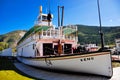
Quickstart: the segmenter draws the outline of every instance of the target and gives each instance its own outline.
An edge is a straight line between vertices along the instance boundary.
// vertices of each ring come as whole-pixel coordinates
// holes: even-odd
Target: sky
[[[3,34],[7,33],[11,31],[18,30],[28,30],[35,25],[34,24],[34,23],[37,18],[37,17],[39,13],[39,6],[42,5],[43,7],[43,13],[46,13],[47,15],[49,8],[49,2],[50,4],[50,11],[54,16],[53,20],[53,24],[56,26],[58,25],[57,8],[58,4],[60,6],[64,6],[64,25],[74,24],[91,25],[95,26],[99,26],[98,15],[97,0],[0,0],[0,35]],[[101,16],[102,26],[108,26],[106,27],[115,26],[120,26],[120,0],[99,0],[100,6]]]

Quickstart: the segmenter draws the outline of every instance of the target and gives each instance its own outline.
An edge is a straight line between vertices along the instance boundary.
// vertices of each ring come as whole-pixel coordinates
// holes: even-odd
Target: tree
[[[3,49],[2,45],[1,47],[0,45],[0,51],[4,50]]]
[[[4,49],[8,48],[8,43],[4,42],[0,42],[0,51],[2,51]]]
[[[13,53],[17,52],[16,48],[13,48],[12,51]]]

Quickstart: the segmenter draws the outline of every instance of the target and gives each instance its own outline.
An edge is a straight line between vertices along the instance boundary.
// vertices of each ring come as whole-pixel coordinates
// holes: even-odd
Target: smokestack
[[[60,7],[62,8],[62,15],[61,22],[61,26],[63,26],[64,14],[64,6]]]
[[[60,6],[58,6],[58,28],[60,25]]]
[[[40,6],[40,13],[42,13],[42,6]]]

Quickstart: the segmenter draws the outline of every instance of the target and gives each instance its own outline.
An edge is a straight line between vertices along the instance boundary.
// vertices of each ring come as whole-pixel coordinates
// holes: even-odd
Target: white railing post
[[[50,38],[51,36],[51,28],[50,30]]]
[[[43,28],[42,30],[42,38],[43,36]]]

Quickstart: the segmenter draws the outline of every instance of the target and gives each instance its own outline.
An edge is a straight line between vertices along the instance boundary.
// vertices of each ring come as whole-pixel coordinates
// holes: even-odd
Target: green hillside
[[[100,44],[100,41],[99,28],[98,26],[89,26],[81,25],[77,25],[78,27],[78,39],[79,43],[84,44],[89,43],[93,43]],[[105,42],[106,45],[115,44],[115,40],[116,38],[120,38],[120,26],[116,26],[118,27],[102,27],[102,30],[104,34],[104,38]]]

